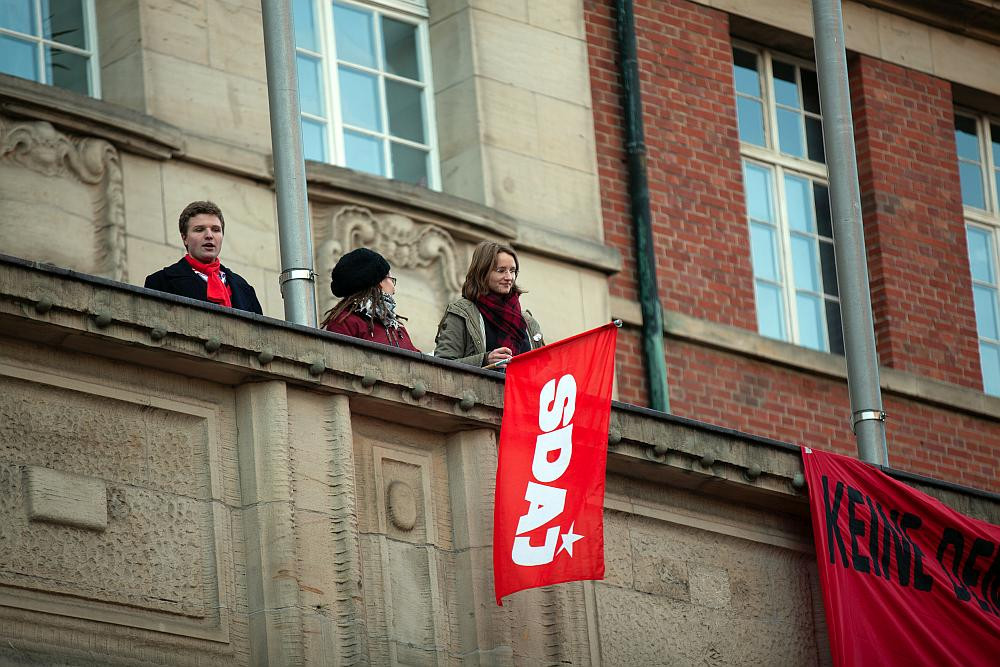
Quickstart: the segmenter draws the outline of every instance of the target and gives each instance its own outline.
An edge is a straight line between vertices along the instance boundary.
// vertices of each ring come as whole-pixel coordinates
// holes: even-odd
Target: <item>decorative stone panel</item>
[[[224,503],[219,405],[136,393],[134,386],[106,384],[0,361],[0,607],[22,613],[39,612],[55,628],[81,620],[170,635],[190,649],[192,640],[209,640],[213,654],[230,642],[230,615],[234,607],[231,559],[233,532]],[[21,634],[15,621],[10,639],[18,643],[38,633]],[[52,630],[47,635],[53,642],[70,634]],[[116,649],[133,656],[129,640]],[[176,652],[175,664],[188,663]]]
[[[112,144],[102,139],[66,135],[45,121],[17,121],[0,115],[0,252],[123,281],[127,281],[123,179],[119,154]]]

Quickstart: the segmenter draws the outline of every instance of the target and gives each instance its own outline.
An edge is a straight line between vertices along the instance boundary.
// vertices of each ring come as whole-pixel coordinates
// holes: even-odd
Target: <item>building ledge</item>
[[[0,336],[28,345],[55,348],[81,355],[81,364],[89,354],[112,359],[120,364],[147,367],[230,386],[274,379],[317,392],[349,395],[353,411],[440,432],[499,427],[503,401],[502,374],[315,329],[6,256],[0,254]],[[609,435],[609,471],[777,510],[807,513],[799,449],[795,446],[717,426],[615,402]],[[996,523],[1000,521],[1000,496],[897,472],[889,471],[968,513]],[[32,372],[18,367],[0,364],[0,375]]]

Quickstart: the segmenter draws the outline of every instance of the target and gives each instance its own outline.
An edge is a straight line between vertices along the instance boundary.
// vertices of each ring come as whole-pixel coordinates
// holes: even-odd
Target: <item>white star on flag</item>
[[[557,554],[565,550],[571,558],[573,555],[572,547],[575,542],[583,538],[584,536],[574,533],[575,522],[572,522],[568,532],[561,535],[562,544],[557,552]]]

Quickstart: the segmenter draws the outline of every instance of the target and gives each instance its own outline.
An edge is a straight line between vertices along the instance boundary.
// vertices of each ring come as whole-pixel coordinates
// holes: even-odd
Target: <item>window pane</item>
[[[833,237],[830,206],[828,190],[826,186],[822,184],[813,182],[813,194],[818,233],[823,236],[829,238]]]
[[[734,61],[734,74],[736,91],[757,97],[761,97],[759,76],[757,68],[757,57],[753,53],[738,49],[734,49],[733,53]]]
[[[781,340],[786,340],[784,321],[784,312],[780,288],[757,281],[755,286],[757,305],[758,327],[759,333],[764,336]]]
[[[996,290],[976,284],[973,288],[974,292],[974,300],[978,334],[982,338],[998,339],[998,334],[996,320],[997,315]]]
[[[342,60],[373,68],[377,66],[374,44],[373,27],[373,14],[355,7],[334,3],[334,21],[337,57]]]
[[[980,167],[974,164],[964,162],[960,162],[959,166],[962,195],[963,204],[981,209],[985,209],[985,200],[982,179],[982,173]]]
[[[777,119],[779,138],[779,143],[781,152],[800,157],[804,157],[804,152],[802,143],[802,117],[799,113],[779,108],[777,111]]]
[[[974,227],[967,227],[967,240],[971,273],[974,280],[995,284],[991,237],[988,232]]]
[[[313,51],[319,51],[317,40],[316,28],[313,11],[313,0],[293,0],[292,4],[294,33],[296,46]]]
[[[822,316],[822,301],[819,297],[798,293],[796,303],[798,314],[799,338],[799,344],[806,347],[822,351],[826,351],[825,332]]]
[[[386,88],[387,108],[390,133],[394,136],[421,143],[425,143],[422,103],[422,90],[418,87],[386,79],[385,84]]]
[[[47,72],[49,83],[54,86],[86,95],[89,91],[89,58],[84,56],[56,49],[45,47]]]
[[[0,27],[27,34],[36,35],[34,17],[34,0],[3,0],[0,4]],[[0,64],[4,59],[0,58]]]
[[[1000,125],[992,124],[990,125],[991,132],[991,143],[994,168],[1000,169]]]
[[[299,99],[301,111],[307,113],[318,116],[325,116],[320,71],[320,61],[307,56],[296,55],[299,89]]]
[[[985,393],[993,395],[1000,395],[1000,350],[996,346],[981,342],[980,347],[983,376],[984,389]]]
[[[326,140],[325,124],[307,119],[301,119],[301,128],[303,151],[304,159],[325,162],[327,161]]]
[[[844,355],[845,351],[844,348],[843,335],[840,306],[838,302],[827,300],[825,304],[827,319],[827,328],[829,344],[829,352],[833,354]]]
[[[427,172],[427,162],[428,152],[401,144],[393,143],[390,145],[394,179],[416,184],[424,187],[428,185]]]
[[[800,76],[802,85],[803,103],[805,110],[817,114],[821,112],[819,96],[817,76],[815,72],[804,68],[800,70]]]
[[[382,131],[379,98],[378,81],[375,76],[367,74],[345,67],[340,66],[340,96],[344,123],[371,130]]]
[[[737,100],[738,121],[740,140],[760,146],[766,146],[764,127],[763,107],[761,102],[744,97],[738,95]]]
[[[825,164],[825,153],[822,132],[822,124],[820,120],[806,116],[805,121],[808,159]]]
[[[836,297],[839,296],[836,269],[834,243],[827,241],[822,241],[819,243],[820,257],[820,263],[823,285],[823,292],[828,295]]]
[[[974,119],[956,115],[955,118],[955,132],[958,156],[965,159],[978,162],[981,159],[977,135],[976,123]]]
[[[30,43],[22,40],[0,35],[0,72],[15,76],[38,81],[39,77],[37,68],[36,51],[37,47]]]
[[[820,290],[818,274],[818,263],[816,243],[813,239],[793,234],[791,238],[792,258],[795,288],[818,292]]]
[[[83,11],[82,0],[42,0],[43,33],[46,38],[54,41],[83,49],[87,49]]]
[[[772,227],[755,223],[751,223],[751,238],[752,260],[754,276],[780,283],[781,279],[777,259],[775,231]]]
[[[382,24],[385,70],[386,72],[416,80],[420,80],[420,75],[416,39],[417,26],[382,16]]]
[[[803,178],[786,174],[784,178],[786,205],[790,229],[811,232],[815,232],[814,208],[811,199],[811,182]]]
[[[773,222],[773,218],[771,206],[771,171],[750,163],[745,163],[745,170],[744,183],[746,194],[748,215],[751,219],[769,222]]]
[[[776,103],[789,106],[795,108],[801,108],[795,74],[795,66],[777,61],[773,61],[772,66],[775,95],[775,99]]]
[[[385,175],[385,169],[382,146],[379,139],[351,131],[344,131],[344,142],[346,166],[350,168],[379,175]]]

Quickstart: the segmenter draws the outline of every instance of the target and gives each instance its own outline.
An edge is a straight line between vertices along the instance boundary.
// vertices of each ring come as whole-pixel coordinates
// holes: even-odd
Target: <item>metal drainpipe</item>
[[[663,314],[658,292],[647,174],[645,145],[633,4],[630,0],[616,0],[617,29],[626,133],[626,150],[628,165],[630,206],[634,230],[639,291],[642,319],[642,348],[651,408],[664,412],[670,412],[663,334]]]
[[[863,231],[859,182],[850,98],[842,12],[840,0],[813,0],[816,62],[823,124],[824,143],[830,182],[829,187],[848,379],[848,390],[852,413],[852,429],[856,436],[859,458],[870,463],[888,465],[884,411],[882,401]]]
[[[281,270],[279,278],[286,320],[314,328],[317,322],[315,300],[312,240],[300,130],[297,76],[291,5],[290,0],[261,0],[262,16],[277,207]]]

